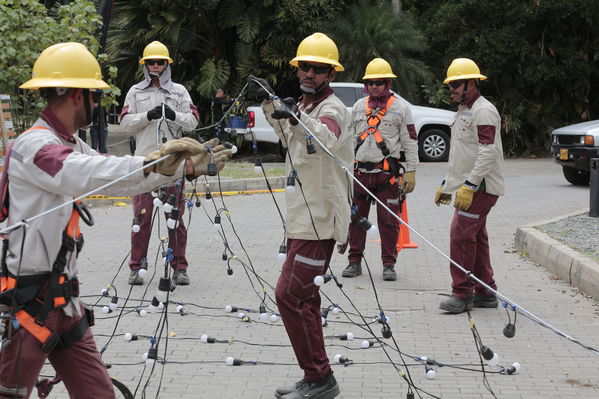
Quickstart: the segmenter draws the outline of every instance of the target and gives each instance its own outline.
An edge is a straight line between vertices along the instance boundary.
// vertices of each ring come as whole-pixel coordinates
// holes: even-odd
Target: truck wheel
[[[450,147],[449,135],[445,132],[439,129],[429,129],[419,135],[419,159],[426,162],[433,162],[446,161],[448,158]]]
[[[574,185],[580,186],[584,186],[589,184],[590,177],[590,173],[573,168],[564,166],[562,166],[563,170],[563,174],[568,182]]]

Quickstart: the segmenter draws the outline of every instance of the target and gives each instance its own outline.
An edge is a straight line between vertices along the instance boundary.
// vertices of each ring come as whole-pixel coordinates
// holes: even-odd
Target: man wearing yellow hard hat
[[[0,305],[17,319],[19,327],[9,326],[5,336],[11,344],[3,346],[0,355],[0,398],[29,397],[44,362],[48,360],[63,380],[71,398],[114,398],[113,387],[96,347],[90,327],[93,323],[93,313],[79,302],[77,256],[82,249],[83,239],[79,227],[79,218],[91,226],[94,220],[82,204],[70,204],[71,200],[130,172],[136,172],[103,190],[101,194],[122,195],[144,192],[173,180],[172,176],[185,173],[196,175],[206,168],[205,146],[192,139],[173,140],[147,157],[109,157],[100,155],[74,134],[91,122],[93,109],[98,105],[103,90],[109,87],[102,79],[100,66],[94,56],[81,43],[60,43],[47,48],[40,54],[33,67],[32,79],[24,83],[20,88],[41,91],[48,104],[31,128],[20,134],[7,154],[0,189],[3,207],[0,222],[6,217],[9,227],[26,220],[24,227],[15,227],[4,241],[0,279]],[[225,151],[213,150],[222,163],[230,154]],[[160,160],[157,164],[144,167],[148,162]]]
[[[436,191],[434,201],[438,205],[451,203],[452,194],[456,193],[454,205],[455,209],[450,231],[450,258],[463,267],[491,288],[496,290],[489,253],[489,242],[486,227],[487,216],[499,197],[504,194],[503,155],[501,136],[501,119],[495,106],[480,94],[479,82],[486,79],[474,61],[466,58],[458,58],[453,60],[447,71],[447,76],[444,82],[449,87],[451,101],[458,104],[458,109],[451,131],[450,150],[447,175]],[[440,303],[440,309],[450,313],[461,313],[473,307],[495,308],[499,305],[496,296],[477,282],[471,279],[462,271],[450,265],[452,280],[452,295]]]
[[[354,176],[362,184],[354,183],[354,207],[351,213],[357,215],[349,226],[349,264],[343,271],[342,276],[351,278],[362,274],[361,263],[366,241],[366,231],[357,224],[358,217],[368,217],[372,198],[363,190],[362,185],[370,191],[397,215],[400,209],[399,178],[403,173],[402,190],[406,194],[414,191],[416,167],[418,163],[418,148],[417,135],[410,110],[405,102],[391,92],[392,79],[397,77],[393,72],[389,63],[381,58],[375,58],[367,65],[364,77],[364,90],[369,96],[359,100],[354,104],[352,112],[352,131],[355,141],[355,153]],[[382,275],[384,281],[396,281],[397,275],[395,269],[399,228],[398,222],[387,215],[387,211],[377,202],[377,213],[381,244]],[[405,153],[405,162],[400,165],[400,152]]]
[[[136,146],[135,155],[144,156],[157,149],[166,141],[181,136],[181,132],[194,130],[199,121],[199,114],[184,86],[173,82],[171,78],[171,65],[173,61],[166,46],[157,40],[146,45],[139,63],[143,65],[144,79],[130,88],[127,94],[122,111],[120,125],[126,130],[134,133]],[[133,197],[133,211],[135,220],[139,223],[139,231],[131,233],[131,255],[129,263],[130,271],[128,283],[134,285],[143,285],[143,277],[138,273],[142,269],[147,269],[147,253],[151,231],[154,198],[152,193],[144,193]],[[177,197],[177,184],[185,184],[181,181],[163,188],[164,201],[171,199],[175,208],[178,208],[178,221],[175,229],[168,229],[169,246],[173,251],[173,259],[170,264],[174,271],[173,278],[177,285],[188,285],[190,280],[187,274],[188,262],[186,256],[187,231],[183,219],[186,204]],[[171,214],[165,214],[166,219]]]
[[[315,285],[314,278],[327,272],[336,242],[346,243],[350,212],[348,195],[351,190],[349,179],[334,159],[315,143],[316,138],[349,169],[353,161],[352,137],[348,129],[350,117],[343,103],[334,94],[329,84],[334,79],[336,72],[344,70],[340,63],[337,45],[324,33],[314,33],[303,40],[298,46],[296,56],[289,63],[297,69],[297,75],[302,95],[297,103],[293,98],[286,98],[281,102],[272,99],[274,92],[265,80],[251,77],[249,82],[255,93],[262,100],[262,108],[267,119],[287,149],[286,168],[291,182],[286,192],[287,216],[287,254],[275,292],[277,305],[299,364],[305,374],[299,383],[276,389],[275,397],[288,399],[313,398],[328,399],[333,398],[341,392],[332,373],[325,348],[321,320],[319,287]]]

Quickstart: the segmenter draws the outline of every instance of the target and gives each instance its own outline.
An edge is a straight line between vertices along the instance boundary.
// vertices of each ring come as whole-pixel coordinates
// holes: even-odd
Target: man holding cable
[[[166,46],[158,41],[154,41],[146,46],[139,64],[143,65],[144,80],[131,87],[127,94],[120,118],[120,124],[127,131],[135,132],[135,155],[145,156],[168,140],[181,136],[180,129],[193,130],[198,124],[199,114],[185,87],[172,81],[170,65],[173,61]],[[130,273],[128,281],[130,285],[143,285],[143,277],[139,275],[139,270],[147,267],[147,253],[151,231],[153,210],[153,193],[144,193],[133,197],[134,220],[139,223],[140,231],[131,233],[131,255],[129,263]],[[180,185],[184,184],[182,179],[166,188],[164,200],[172,202],[173,207],[179,209],[179,217],[176,230],[169,229],[169,246],[173,251],[174,258],[170,263],[175,272],[173,278],[177,285],[188,285],[190,280],[187,274],[188,262],[185,255],[187,238],[187,232],[183,219],[185,208],[185,201],[177,197],[177,192],[182,192]]]
[[[284,107],[272,99],[273,91],[266,81],[258,78],[250,77],[250,87],[262,102],[262,108],[267,119],[287,149],[286,169],[291,177],[297,180],[296,189],[286,191],[287,215],[287,255],[275,291],[277,305],[299,364],[304,372],[303,378],[294,385],[277,388],[275,394],[276,398],[295,399],[329,399],[338,396],[340,390],[331,370],[325,348],[321,320],[319,287],[314,284],[314,278],[327,272],[336,242],[346,244],[350,215],[349,195],[352,189],[350,177],[346,176],[341,166],[350,169],[353,161],[352,144],[353,138],[348,129],[351,118],[344,105],[334,94],[329,84],[334,79],[336,72],[345,70],[339,62],[338,50],[334,42],[323,33],[314,33],[303,40],[298,47],[296,57],[289,62],[296,68],[302,94],[298,103],[292,98],[283,99]],[[315,138],[336,157],[338,162],[315,143]]]
[[[100,66],[94,56],[81,43],[60,43],[49,47],[40,54],[33,67],[33,78],[21,85],[22,89],[39,90],[47,105],[32,128],[20,134],[8,152],[0,186],[2,195],[0,221],[7,217],[8,226],[16,226],[4,237],[0,275],[0,313],[11,316],[2,320],[2,347],[0,353],[0,398],[26,398],[30,396],[37,377],[45,361],[49,361],[63,381],[71,398],[115,398],[112,384],[98,352],[89,326],[93,325],[93,313],[80,303],[77,258],[83,246],[83,239],[79,227],[79,218],[91,225],[94,220],[80,203],[71,204],[71,200],[118,179],[123,179],[97,192],[101,194],[122,195],[144,192],[172,181],[179,175],[194,178],[207,172],[209,162],[215,162],[220,169],[232,153],[215,140],[203,145],[190,138],[171,140],[145,157],[133,156],[117,157],[99,155],[74,133],[91,123],[93,109],[98,106],[103,90],[109,87],[102,79]]]

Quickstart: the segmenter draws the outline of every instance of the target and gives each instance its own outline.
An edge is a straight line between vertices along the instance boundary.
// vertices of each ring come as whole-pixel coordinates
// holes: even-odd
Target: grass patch
[[[249,162],[231,162],[226,164],[225,168],[220,173],[221,177],[233,179],[237,179],[256,178],[263,177],[262,173],[258,174],[254,172],[254,164]],[[268,177],[283,176],[285,175],[285,169],[284,164],[264,165],[263,165],[263,166]]]

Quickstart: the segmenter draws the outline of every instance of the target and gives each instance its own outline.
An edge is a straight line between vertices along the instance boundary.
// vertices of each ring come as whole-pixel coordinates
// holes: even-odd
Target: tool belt
[[[77,257],[82,248],[84,241],[79,229],[79,217],[87,223],[93,224],[93,218],[81,203],[74,203],[70,219],[63,233],[61,246],[52,268],[52,272],[38,275],[20,276],[9,273],[6,261],[8,250],[8,239],[3,239],[0,279],[0,304],[5,305],[18,322],[20,327],[24,328],[38,340],[43,350],[47,353],[71,346],[83,336],[88,327],[93,325],[93,313],[89,310],[85,309],[85,315],[74,328],[63,334],[57,334],[45,326],[46,317],[53,309],[65,307],[71,298],[79,297],[79,282],[77,278],[68,279],[64,271],[67,264],[67,259],[73,254]]]

